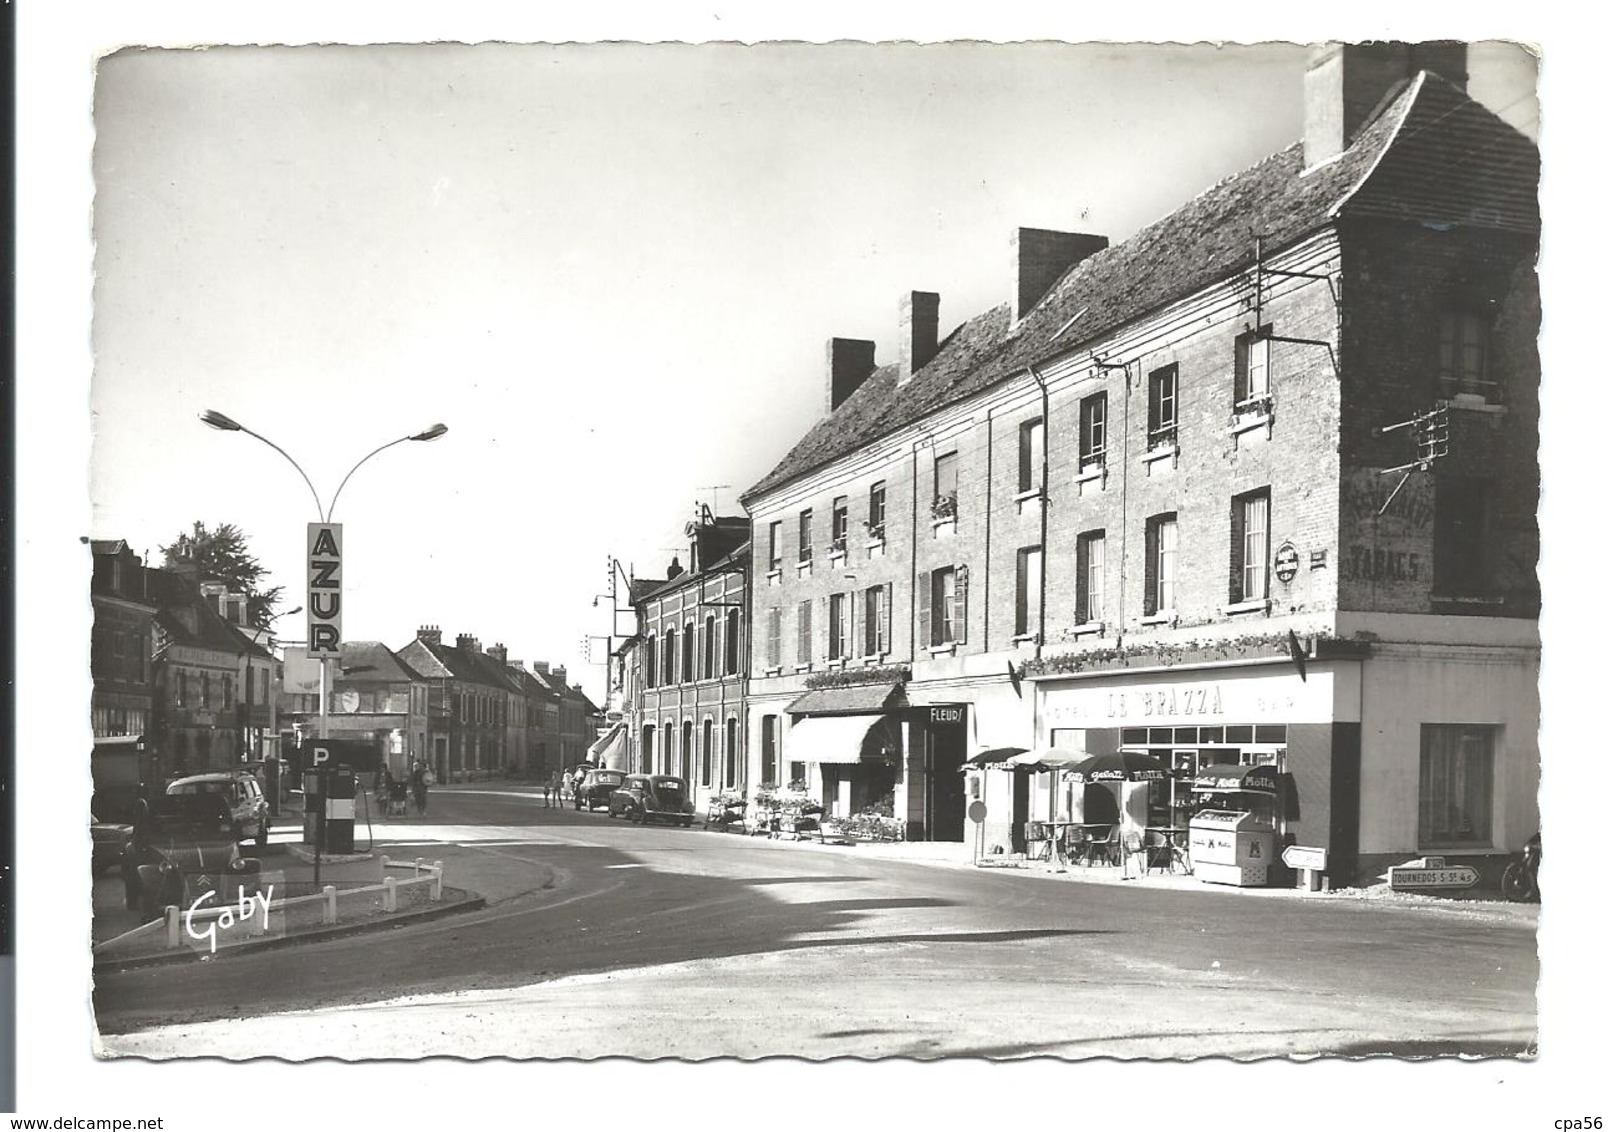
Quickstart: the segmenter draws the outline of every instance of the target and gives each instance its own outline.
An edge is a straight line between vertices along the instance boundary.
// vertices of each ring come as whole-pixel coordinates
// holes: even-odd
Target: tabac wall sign
[[[1277,578],[1284,584],[1291,582],[1298,572],[1299,566],[1299,557],[1293,543],[1285,541],[1277,548],[1274,559],[1274,568]]]

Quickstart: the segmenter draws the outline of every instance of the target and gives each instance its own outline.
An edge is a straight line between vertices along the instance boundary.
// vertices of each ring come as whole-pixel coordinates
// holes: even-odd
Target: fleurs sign
[[[1299,557],[1293,543],[1285,541],[1277,548],[1274,559],[1274,568],[1277,578],[1284,584],[1290,583],[1297,574],[1299,567]]]

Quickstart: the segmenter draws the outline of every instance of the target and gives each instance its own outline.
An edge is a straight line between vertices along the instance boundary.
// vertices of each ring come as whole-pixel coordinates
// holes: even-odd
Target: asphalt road
[[[536,798],[437,790],[428,822],[390,829],[397,856],[440,856],[491,900],[481,912],[375,934],[98,977],[93,1002],[107,1053],[377,1057],[431,1054],[555,1057],[973,1056],[1152,1057],[1416,1054],[1518,1055],[1535,1044],[1538,964],[1533,922],[1342,899],[1268,898],[1235,892],[1071,883],[1007,871],[936,867],[693,829],[639,828],[595,814],[545,808]]]

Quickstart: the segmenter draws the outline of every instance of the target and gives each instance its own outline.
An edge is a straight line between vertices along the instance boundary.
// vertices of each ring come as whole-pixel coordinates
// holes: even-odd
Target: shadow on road
[[[865,876],[832,875],[828,876],[791,876],[748,878],[738,880],[734,883],[749,886],[766,886],[798,884],[849,883],[866,883],[874,878]]]

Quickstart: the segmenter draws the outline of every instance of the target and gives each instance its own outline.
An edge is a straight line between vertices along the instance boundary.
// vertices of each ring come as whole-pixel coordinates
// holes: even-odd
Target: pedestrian
[[[417,760],[411,769],[410,781],[414,797],[415,808],[418,815],[423,816],[426,812],[428,784],[426,771],[423,763]]]
[[[548,791],[553,796],[555,805],[561,805],[561,793],[562,773],[559,769],[555,769],[550,773],[549,780]]]
[[[383,816],[387,816],[389,812],[389,800],[392,777],[388,766],[383,762],[377,772],[374,789],[378,808]]]

